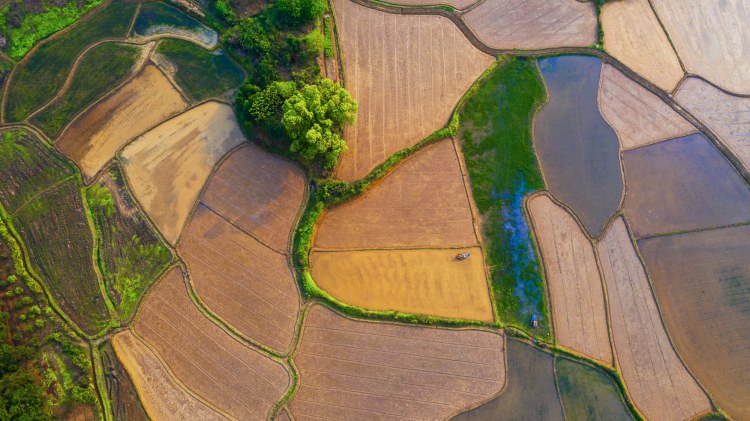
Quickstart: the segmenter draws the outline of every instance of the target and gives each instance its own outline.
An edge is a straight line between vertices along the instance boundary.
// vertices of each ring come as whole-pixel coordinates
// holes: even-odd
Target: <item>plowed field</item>
[[[375,250],[328,252],[314,251],[311,257],[311,272],[317,284],[336,298],[346,303],[372,310],[389,310],[453,318],[474,319],[490,322],[494,319],[481,251],[478,247],[462,250],[443,249],[395,250]],[[455,261],[455,254],[468,250],[472,256],[464,261]]]
[[[94,176],[106,162],[113,158],[118,150],[133,138],[169,117],[185,109],[188,105],[166,78],[155,66],[148,65],[137,76],[117,91],[93,106],[79,116],[61,135],[55,145],[80,166],[85,176],[90,177]]]
[[[284,366],[249,348],[230,336],[201,313],[189,297],[180,270],[175,268],[153,288],[140,308],[134,326],[135,331],[152,345],[180,382],[204,399],[235,418],[242,419],[265,419],[276,401],[284,394],[290,383],[289,375]]]
[[[295,362],[300,372],[300,385],[288,406],[296,420],[322,419],[335,420],[378,419],[444,419],[466,407],[478,404],[499,392],[505,381],[504,341],[502,336],[489,332],[473,330],[451,330],[358,321],[347,319],[320,305],[316,305],[309,311]]]
[[[139,397],[132,379],[127,370],[121,362],[111,345],[111,341],[108,341],[98,347],[99,352],[101,356],[102,365],[106,387],[106,397],[110,400],[114,419],[120,420],[137,421],[149,421],[149,417]]]
[[[725,142],[742,163],[746,169],[750,169],[750,98],[729,95],[700,79],[691,77],[685,80],[681,85],[675,97],[680,104],[705,124]]]
[[[453,246],[471,246],[477,244],[469,198],[453,142],[445,139],[418,152],[397,166],[393,171],[368,190],[364,196],[351,201],[327,211],[320,224],[315,239],[315,246],[326,249],[411,247],[426,246],[448,247]]]
[[[138,392],[142,403],[151,418],[157,420],[184,420],[189,419],[212,420],[223,420],[227,418],[185,390],[182,385],[175,381],[154,352],[142,341],[130,332],[126,330],[112,337],[112,344],[119,359],[128,371]]]
[[[207,102],[163,123],[141,136],[122,151],[121,160],[134,194],[168,241],[174,244],[178,239],[188,215],[193,207],[204,184],[217,161],[227,152],[245,140],[237,124],[232,108],[226,104],[215,102]]]
[[[504,49],[537,49],[569,46],[587,46],[597,42],[597,26],[596,7],[593,2],[581,2],[574,0],[487,0],[464,15],[464,19],[481,41],[490,47]]]
[[[683,365],[672,347],[663,324],[644,269],[636,253],[623,220],[619,218],[609,228],[597,246],[608,296],[612,331],[616,353],[620,369],[632,400],[647,419],[662,420],[683,420],[692,418],[711,409],[708,399]]]
[[[606,364],[613,364],[607,328],[607,319],[601,282],[592,245],[575,220],[562,208],[555,203],[545,194],[539,194],[530,199],[527,205],[541,251],[550,293],[553,315],[552,320],[557,341],[563,346],[575,351],[589,356]]]
[[[604,33],[604,44],[607,51],[630,68],[667,92],[671,92],[684,75],[678,58],[651,7],[648,0],[630,0],[624,1],[607,2],[602,8],[602,26]]]
[[[284,255],[273,251],[233,226],[224,219],[204,206],[199,204],[179,248],[190,269],[191,279],[199,296],[212,311],[249,338],[280,352],[287,352],[291,344],[300,303],[300,299],[295,280]]]
[[[473,4],[478,2],[478,0],[391,0],[387,3],[402,5],[415,5],[419,6],[430,5],[449,5],[459,10],[465,9]]]
[[[672,41],[688,72],[700,75],[732,92],[750,95],[750,24],[750,8],[745,0],[710,1],[692,0],[652,0],[652,4]]]
[[[603,116],[616,132],[623,150],[631,149],[665,140],[684,136],[697,131],[690,123],[679,115],[658,97],[636,83],[612,66],[604,63],[600,82],[598,102],[600,110]],[[627,2],[614,2],[606,5],[623,4]]]
[[[481,52],[472,46],[456,26],[446,18],[435,16],[408,16],[381,12],[358,5],[348,0],[333,0],[341,44],[345,71],[346,87],[359,103],[359,108],[356,125],[347,128],[345,134],[349,149],[344,154],[336,174],[340,179],[351,180],[361,178],[395,152],[416,143],[446,124],[456,103],[481,73],[493,62],[494,58]]]
[[[302,202],[305,188],[305,178],[301,169],[289,161],[278,156],[270,154],[253,145],[248,145],[232,153],[215,172],[201,198],[202,203],[235,225],[279,251],[286,252],[291,229]]]
[[[696,376],[713,396],[718,404],[735,419],[750,419],[750,407],[747,399],[750,393],[750,325],[750,226],[738,227],[661,237],[640,241],[639,245],[652,278],[665,322],[680,354]]]

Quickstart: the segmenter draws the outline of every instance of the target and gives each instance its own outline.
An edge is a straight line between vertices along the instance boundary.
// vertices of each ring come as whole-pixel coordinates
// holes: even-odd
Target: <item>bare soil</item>
[[[397,151],[414,144],[446,125],[456,103],[485,69],[493,62],[494,58],[477,50],[448,18],[436,16],[410,16],[380,12],[354,3],[349,0],[333,0],[343,57],[346,87],[359,103],[357,123],[344,130],[349,149],[343,155],[335,176],[349,181],[361,178]]]
[[[204,206],[199,205],[187,229],[179,250],[186,261],[197,293],[209,309],[249,338],[277,351],[285,353],[291,348],[300,301],[295,279],[285,256],[270,249],[244,233]]]
[[[645,271],[637,254],[622,218],[618,218],[609,228],[597,246],[609,302],[611,326],[618,363],[630,396],[634,403],[647,419],[662,420],[686,420],[711,410],[710,402],[675,353],[663,324]]]
[[[612,365],[612,355],[607,328],[607,318],[601,281],[592,245],[576,222],[567,211],[556,204],[545,193],[535,196],[528,201],[528,208],[542,256],[552,304],[554,331],[559,344],[572,350],[586,355],[606,364]]]
[[[142,304],[134,325],[135,332],[151,344],[179,381],[204,399],[234,418],[246,420],[267,418],[273,406],[284,394],[290,383],[289,374],[283,365],[240,343],[203,315],[189,297],[180,270],[176,267],[155,286]]]
[[[423,149],[397,166],[393,171],[375,184],[361,197],[327,211],[320,223],[315,239],[315,247],[327,249],[411,247],[426,246],[449,247],[472,246],[477,244],[469,198],[453,142],[448,139]]]
[[[159,123],[185,109],[188,105],[166,78],[154,65],[148,65],[133,79],[117,91],[93,106],[76,118],[67,129],[63,131],[56,144],[59,149],[78,164],[86,177],[92,177],[113,157],[119,149],[135,137]]]
[[[300,372],[300,384],[288,407],[296,420],[324,419],[335,420],[376,419],[444,419],[467,407],[481,403],[500,391],[505,381],[504,338],[492,332],[473,330],[456,330],[356,321],[343,317],[320,305],[314,305],[306,319],[300,347],[295,357],[295,362]]]
[[[237,124],[232,108],[228,105],[212,101],[205,103],[163,123],[138,138],[121,152],[121,160],[134,194],[167,240],[174,244],[178,239],[184,224],[215,164],[230,150],[245,140]]]
[[[462,10],[478,2],[480,0],[389,0],[388,3],[400,5],[415,5],[420,6],[443,5],[449,5],[459,10]]]
[[[372,310],[396,311],[452,318],[470,319],[493,322],[493,313],[481,249],[475,247],[461,250],[443,249],[341,251],[337,252],[314,251],[311,257],[311,271],[317,285],[345,303]],[[456,260],[455,255],[460,252],[470,252],[471,258],[461,261]]]

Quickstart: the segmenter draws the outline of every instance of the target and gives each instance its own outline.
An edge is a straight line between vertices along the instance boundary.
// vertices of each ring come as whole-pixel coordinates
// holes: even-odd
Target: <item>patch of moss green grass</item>
[[[550,340],[550,322],[541,270],[532,241],[532,233],[526,221],[523,208],[523,199],[527,194],[545,187],[532,144],[531,125],[533,115],[545,100],[544,86],[533,61],[516,57],[497,68],[485,78],[467,99],[459,112],[460,125],[458,129],[477,207],[485,222],[484,235],[491,274],[493,296],[500,319],[545,340]],[[539,327],[532,330],[529,323],[534,315],[539,321]]]
[[[324,53],[326,58],[333,58],[334,54],[333,49],[333,36],[331,26],[330,17],[324,17]]]
[[[189,98],[197,102],[213,97],[217,97],[230,90],[239,87],[245,77],[243,71],[222,50],[208,51],[190,42],[178,39],[166,39],[159,44],[156,51],[169,59],[177,68],[174,78]]]
[[[556,379],[566,417],[571,420],[589,420],[594,421],[599,420],[624,421],[633,420],[632,416],[628,411],[616,385],[608,375],[589,365],[577,362],[558,356],[556,360]]]
[[[78,67],[67,92],[41,112],[33,117],[32,121],[50,137],[55,137],[74,116],[105,94],[108,90],[120,84],[126,77],[137,61],[140,55],[140,48],[130,45],[106,43],[96,47],[85,56]]]
[[[126,36],[135,11],[137,3],[133,2],[113,1],[103,9],[78,24],[65,33],[51,41],[40,46],[38,50],[24,62],[18,64],[7,93],[6,104],[6,120],[10,122],[22,121],[52,98],[64,83],[75,61],[81,52],[90,45],[103,39],[122,38]]]

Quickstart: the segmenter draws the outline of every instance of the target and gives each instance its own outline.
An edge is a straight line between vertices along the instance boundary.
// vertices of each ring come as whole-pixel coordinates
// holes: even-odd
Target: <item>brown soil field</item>
[[[142,341],[127,330],[112,336],[112,345],[120,361],[126,368],[132,379],[139,394],[142,403],[151,419],[160,420],[183,420],[190,419],[213,420],[222,420],[227,418],[185,390],[171,375],[153,351]]]
[[[740,223],[750,222],[750,191],[746,183],[725,158],[703,134],[695,134],[623,152],[623,159],[627,188],[624,204],[624,211],[632,225],[635,235],[639,237],[660,233],[673,232]]]
[[[732,92],[743,94],[750,94],[750,25],[746,25],[750,18],[750,8],[745,0],[707,1],[652,0],[651,2],[673,43],[688,72],[701,75],[716,84]]]
[[[506,49],[536,49],[579,46],[588,46],[597,42],[598,35],[596,9],[594,2],[581,2],[574,0],[487,0],[462,17],[483,43],[493,48]]]
[[[379,419],[444,419],[467,407],[481,403],[499,392],[505,382],[504,337],[491,332],[475,330],[452,330],[350,320],[320,305],[315,305],[309,311],[295,361],[300,373],[300,384],[288,406],[295,420],[325,419],[334,420]]]
[[[610,1],[603,6],[601,16],[605,49],[624,64],[662,89],[668,92],[673,90],[684,74],[678,58],[651,7],[648,0]]]
[[[357,123],[344,131],[349,149],[343,154],[336,176],[349,181],[361,178],[397,151],[416,143],[447,124],[455,105],[472,84],[495,59],[477,50],[448,18],[437,16],[411,16],[381,12],[356,4],[349,0],[333,0],[344,63],[346,87],[359,103]]]
[[[245,140],[237,124],[232,108],[228,105],[216,102],[207,102],[163,123],[136,139],[122,151],[121,158],[125,172],[135,195],[167,240],[174,244],[178,239],[184,224],[215,164],[230,150]]]
[[[236,419],[265,419],[274,405],[282,396],[290,385],[290,376],[283,365],[242,344],[204,316],[190,299],[180,270],[176,267],[155,286],[142,304],[134,325],[135,331],[154,347],[156,351],[170,368],[177,379],[196,394]]]
[[[698,131],[693,126],[658,97],[633,81],[614,67],[608,64],[603,64],[598,97],[599,108],[603,116],[616,132],[620,141],[621,149],[626,150],[666,140],[684,136]],[[613,2],[606,5],[623,4],[627,2]]]
[[[691,77],[686,79],[681,85],[675,97],[679,104],[685,108],[705,124],[728,145],[733,154],[737,156],[746,169],[750,169],[750,144],[748,136],[750,132],[750,97],[738,97],[729,95],[700,79]]]
[[[552,318],[556,340],[560,345],[593,358],[608,365],[612,365],[612,355],[607,327],[607,318],[601,281],[592,245],[575,220],[566,210],[555,203],[545,194],[540,194],[529,199],[527,205],[544,264],[547,284],[549,288],[553,314]]]
[[[747,400],[750,395],[750,288],[750,226],[714,230],[655,238],[639,241],[639,245],[652,278],[656,295],[667,327],[678,351],[687,365],[720,406],[734,419],[750,419],[750,407]]]
[[[660,420],[680,420],[691,419],[697,415],[711,410],[710,402],[675,353],[663,324],[644,269],[632,243],[623,219],[619,217],[609,228],[597,246],[609,302],[611,326],[617,360],[629,393],[634,403],[647,419]]]
[[[149,417],[139,397],[136,389],[126,368],[122,365],[113,348],[109,340],[103,345],[99,346],[106,386],[106,396],[111,403],[113,418],[118,420],[139,421],[148,421]]]
[[[481,250],[477,247],[462,250],[448,249],[386,250],[340,251],[333,252],[314,251],[311,257],[311,271],[317,285],[344,303],[372,310],[396,311],[452,318],[479,320],[493,322],[493,310]],[[463,261],[457,261],[454,256],[460,252],[470,252],[472,257]]]
[[[187,229],[179,250],[188,264],[191,278],[197,293],[209,309],[249,338],[284,354],[292,345],[296,320],[300,305],[300,299],[295,279],[285,256],[270,249],[233,226],[220,216],[200,204]]]
[[[63,132],[57,141],[56,146],[79,165],[86,177],[93,177],[109,160],[113,158],[119,149],[135,137],[171,116],[185,109],[188,105],[178,92],[155,66],[149,64],[133,79],[111,95],[105,98],[81,114]]]
[[[326,249],[418,247],[423,246],[450,247],[470,246],[478,244],[469,199],[454,144],[451,140],[445,140],[429,146],[407,159],[366,192],[363,196],[327,211],[320,223],[315,238],[315,246]]]
[[[286,252],[292,227],[303,200],[306,180],[303,172],[300,168],[284,158],[268,153],[253,145],[248,145],[237,150],[224,160],[209,182],[200,202],[237,226],[278,250]]]
[[[388,0],[387,3],[395,4],[400,5],[414,5],[418,6],[441,5],[450,5],[456,9],[461,10],[465,9],[474,4],[480,0]]]

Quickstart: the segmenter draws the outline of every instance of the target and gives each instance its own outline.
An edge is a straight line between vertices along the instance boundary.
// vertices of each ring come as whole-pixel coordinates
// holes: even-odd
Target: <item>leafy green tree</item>
[[[340,156],[346,149],[346,144],[341,135],[343,125],[354,123],[356,119],[357,103],[344,88],[329,79],[324,79],[320,83],[306,86],[285,101],[282,108],[284,113],[282,123],[292,141],[290,148],[291,152],[298,153],[303,159],[311,161],[321,156],[325,169],[333,169],[337,164]]]
[[[279,11],[289,19],[292,23],[299,24],[306,23],[322,17],[322,16],[326,9],[326,0],[277,0],[276,5]]]

